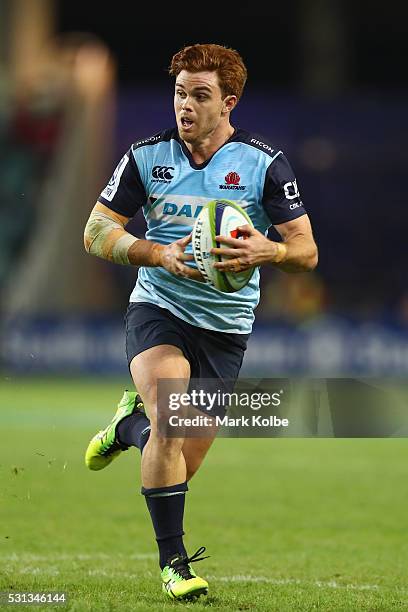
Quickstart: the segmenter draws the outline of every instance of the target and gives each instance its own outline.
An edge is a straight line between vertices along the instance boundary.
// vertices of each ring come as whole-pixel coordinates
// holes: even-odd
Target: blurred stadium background
[[[123,346],[122,317],[137,270],[117,267],[85,255],[81,233],[90,210],[118,160],[132,142],[172,124],[172,82],[165,73],[171,55],[187,42],[214,41],[239,49],[248,65],[249,79],[244,97],[236,111],[232,122],[265,135],[284,150],[294,166],[305,204],[310,213],[320,251],[320,266],[312,275],[286,275],[267,268],[262,270],[262,299],[243,371],[249,375],[273,375],[303,373],[318,375],[405,375],[408,371],[408,310],[406,229],[408,218],[405,190],[408,155],[405,141],[408,127],[406,73],[400,66],[407,45],[404,18],[380,2],[361,3],[323,0],[288,2],[282,5],[224,8],[208,4],[199,19],[162,6],[157,16],[146,7],[127,14],[128,9],[111,11],[93,0],[83,4],[49,0],[1,0],[0,93],[0,234],[1,368],[8,373],[108,374],[127,375]],[[143,235],[144,223],[141,215],[130,225],[133,232]]]
[[[121,156],[131,143],[173,124],[172,83],[165,71],[172,55],[186,43],[216,42],[239,49],[248,65],[249,78],[245,94],[233,117],[233,123],[260,133],[279,145],[293,164],[320,250],[320,265],[312,275],[286,275],[265,267],[262,271],[262,299],[243,370],[247,376],[396,377],[403,383],[408,371],[408,270],[406,180],[408,119],[406,6],[395,1],[302,0],[262,4],[137,5],[47,0],[0,0],[0,589],[68,589],[75,610],[166,610],[157,587],[156,551],[135,471],[136,454],[130,454],[99,475],[85,471],[82,454],[91,435],[111,417],[112,408],[129,382],[124,350],[123,314],[138,271],[112,265],[85,254],[81,237],[89,212]],[[188,549],[204,543],[212,556],[205,568],[214,586],[213,609],[300,610],[407,610],[406,569],[406,440],[219,440],[191,486],[186,527]],[[374,423],[367,436],[406,435],[406,391],[395,390],[392,402],[380,397],[380,418],[370,394],[364,426]],[[332,414],[332,427],[340,413],[356,428],[354,410],[342,400]],[[306,415],[310,422],[309,435],[319,435],[313,405]],[[144,233],[142,216],[131,222],[132,232]],[[394,422],[385,430],[384,407]],[[397,395],[401,411],[393,418]],[[343,421],[338,437],[348,435]],[[102,495],[103,511],[95,509]]]

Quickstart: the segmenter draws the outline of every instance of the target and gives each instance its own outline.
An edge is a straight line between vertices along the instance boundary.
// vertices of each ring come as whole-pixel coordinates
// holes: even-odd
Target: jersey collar
[[[180,145],[184,154],[187,158],[191,167],[196,170],[200,170],[205,168],[210,162],[216,153],[222,148],[229,143],[237,139],[238,129],[234,127],[234,131],[230,138],[221,145],[211,156],[211,157],[206,160],[201,164],[197,164],[194,160],[190,152],[185,143],[180,136],[177,129],[177,134],[176,138]]]

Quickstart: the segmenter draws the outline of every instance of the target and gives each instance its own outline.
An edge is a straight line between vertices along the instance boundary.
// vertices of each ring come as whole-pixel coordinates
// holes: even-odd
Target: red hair
[[[215,44],[196,44],[191,46],[186,46],[173,56],[169,70],[169,73],[173,76],[177,76],[183,69],[189,72],[216,71],[217,73],[220,87],[223,97],[230,95],[234,95],[239,99],[241,96],[247,77],[247,70],[243,61],[238,52],[230,48]]]

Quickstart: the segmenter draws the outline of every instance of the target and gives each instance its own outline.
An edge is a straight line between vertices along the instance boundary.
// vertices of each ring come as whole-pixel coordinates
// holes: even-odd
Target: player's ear
[[[229,95],[224,98],[223,103],[223,107],[222,112],[224,113],[228,113],[232,111],[235,107],[238,101],[237,97],[234,95]]]

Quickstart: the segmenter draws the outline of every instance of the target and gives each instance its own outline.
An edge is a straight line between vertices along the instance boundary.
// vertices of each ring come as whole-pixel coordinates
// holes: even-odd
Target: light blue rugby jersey
[[[120,161],[111,179],[99,198],[100,202],[119,214],[132,218],[141,207],[147,224],[146,239],[162,244],[168,244],[191,233],[196,218],[206,203],[215,199],[228,199],[237,202],[249,215],[256,229],[265,234],[270,226],[286,222],[305,214],[293,171],[283,153],[261,137],[236,128],[232,137],[203,164],[196,164],[176,129],[169,129],[149,138],[136,142]],[[223,293],[209,285],[174,275],[162,268],[140,267],[136,285],[130,297],[130,302],[149,302],[167,309],[176,316],[193,325],[215,331],[246,334],[251,332],[255,309],[259,301],[259,269],[256,270],[247,286],[235,293]],[[191,243],[185,251],[192,252]]]

